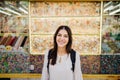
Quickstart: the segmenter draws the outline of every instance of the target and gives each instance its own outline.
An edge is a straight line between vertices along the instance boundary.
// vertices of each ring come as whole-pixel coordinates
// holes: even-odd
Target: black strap
[[[74,73],[75,64],[76,58],[76,52],[72,49],[70,53],[71,60],[72,64],[72,68],[71,68]]]

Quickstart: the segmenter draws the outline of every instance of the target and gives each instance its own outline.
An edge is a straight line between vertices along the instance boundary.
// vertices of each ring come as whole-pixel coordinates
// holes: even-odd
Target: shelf
[[[1,51],[0,54],[3,53],[24,53],[24,54],[29,52],[22,50],[24,51],[20,51],[16,50],[18,51]]]
[[[82,33],[84,34],[81,33],[79,34],[71,34],[74,36],[79,36],[84,35],[95,36],[95,35],[98,36],[101,34],[86,34]],[[55,35],[53,34],[45,34],[39,33],[41,34],[37,33],[33,33],[35,34],[31,34],[32,36],[37,35]]]
[[[103,14],[104,17],[104,15],[107,16],[113,16],[120,15],[120,14],[108,15],[110,14]]]
[[[99,53],[100,54],[90,53],[91,52],[87,53],[83,52],[83,54],[81,51],[80,55],[83,56],[88,56],[86,55],[91,56],[89,55],[93,56],[91,55],[98,56],[103,55]],[[31,55],[45,55],[45,53],[38,53],[40,54],[36,53],[32,54],[31,52]]]
[[[96,17],[99,18],[100,16],[101,15],[97,16],[40,16],[42,17],[38,16],[31,16],[31,19],[35,19],[44,18],[74,18],[87,17],[92,18]]]
[[[13,73],[11,74],[0,74],[0,78],[41,78],[41,74],[35,74],[29,73],[25,73],[19,74]],[[112,74],[83,74],[83,78],[93,78],[106,79],[111,79],[115,78],[115,80],[118,80],[120,76],[120,75]]]
[[[29,36],[29,34],[27,33],[0,33],[0,36],[5,36],[3,35],[7,36],[9,35],[12,36],[19,36],[24,35],[25,36]]]
[[[120,53],[114,53],[116,54],[110,53],[101,53],[97,54],[89,52],[90,53],[81,52],[80,55],[83,56],[87,56],[88,54],[88,56],[92,55],[96,56],[105,55],[120,55]],[[31,52],[31,55],[45,55],[45,53],[38,53],[40,54],[36,53],[32,54]]]

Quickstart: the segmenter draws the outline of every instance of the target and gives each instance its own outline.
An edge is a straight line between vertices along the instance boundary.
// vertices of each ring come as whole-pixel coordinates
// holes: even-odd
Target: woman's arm
[[[48,57],[48,50],[45,54],[44,58],[44,62],[42,71],[42,75],[41,80],[49,80],[49,77],[47,69]]]
[[[75,65],[74,76],[75,80],[83,80],[83,78],[81,68],[80,56],[77,52],[76,54],[76,60]]]

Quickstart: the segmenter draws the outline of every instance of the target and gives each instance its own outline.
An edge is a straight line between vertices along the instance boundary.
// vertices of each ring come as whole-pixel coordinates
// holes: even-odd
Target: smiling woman
[[[66,44],[67,46],[68,40],[68,36],[67,32],[63,27],[62,31],[61,29],[57,35],[56,41],[58,45],[58,47],[62,47],[61,48],[65,47]]]
[[[54,35],[54,47],[48,51],[45,55],[44,65],[43,67],[42,76],[41,80],[83,80],[82,75],[80,63],[80,57],[78,53],[71,48],[72,44],[72,34],[71,30],[68,26],[62,25],[63,26],[59,26]],[[60,74],[61,73],[63,74]]]

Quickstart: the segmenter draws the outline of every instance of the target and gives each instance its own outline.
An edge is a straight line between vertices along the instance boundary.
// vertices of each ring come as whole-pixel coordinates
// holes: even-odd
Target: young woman
[[[71,29],[67,26],[60,26],[56,31],[54,35],[54,45],[53,49],[52,49],[45,54],[44,65],[43,64],[42,76],[41,80],[83,80],[82,75],[80,63],[80,56],[76,51],[75,59],[74,72],[71,68],[73,67],[71,59],[71,57],[70,53],[73,49],[71,48],[72,44],[72,34]]]

